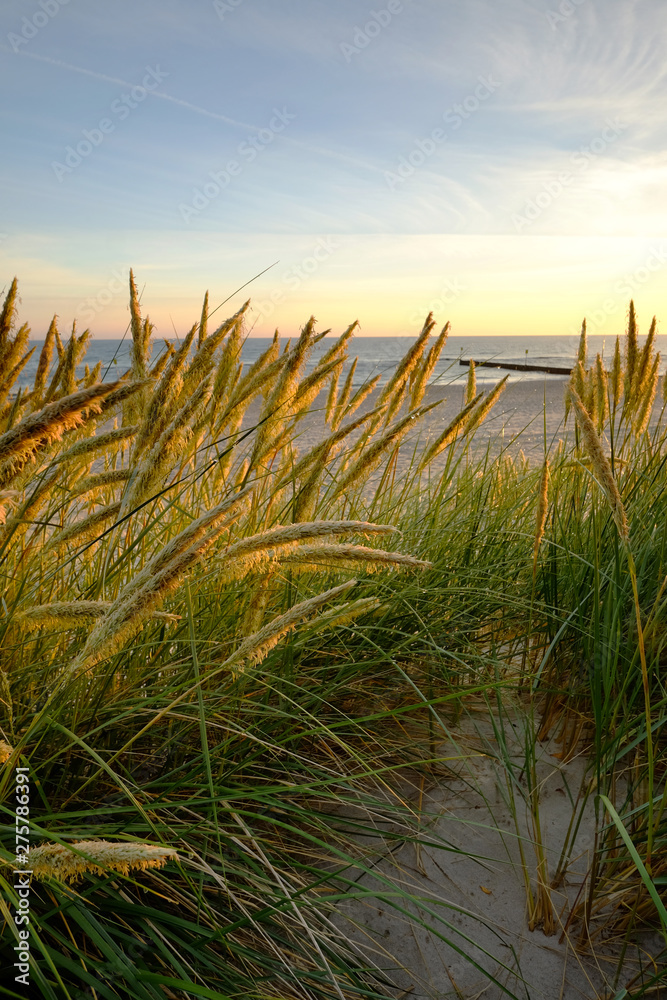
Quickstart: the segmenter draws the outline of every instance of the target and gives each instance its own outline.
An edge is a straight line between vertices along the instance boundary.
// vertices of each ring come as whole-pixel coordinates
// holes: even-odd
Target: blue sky
[[[5,0],[0,15],[3,150],[0,287],[18,274],[25,317],[38,337],[54,311],[65,327],[75,318],[98,336],[121,336],[128,316],[121,276],[134,266],[149,313],[165,337],[192,324],[206,287],[218,302],[262,269],[279,262],[228,305],[239,305],[246,293],[256,299],[253,333],[268,335],[276,324],[288,335],[314,312],[323,325],[337,327],[359,316],[364,334],[414,333],[416,314],[432,303],[443,303],[436,318],[456,321],[458,333],[568,333],[584,314],[598,317],[597,332],[618,332],[631,287],[641,314],[666,313],[667,223],[666,18],[661,0],[385,0],[374,5],[356,0],[204,0],[142,0],[111,4],[98,0]]]

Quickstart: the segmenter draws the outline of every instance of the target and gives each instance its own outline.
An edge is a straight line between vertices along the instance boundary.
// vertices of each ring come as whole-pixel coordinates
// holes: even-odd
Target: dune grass
[[[523,857],[529,924],[548,933],[555,925],[549,888],[568,871],[568,843],[556,872],[548,871],[541,846],[539,785],[532,779],[538,742],[556,733],[564,755],[585,751],[590,764],[572,818],[592,796],[597,803],[598,849],[583,898],[567,919],[588,940],[611,930],[629,940],[640,926],[663,924],[667,869],[665,644],[667,640],[667,432],[656,396],[660,358],[654,352],[655,323],[640,346],[633,306],[611,373],[587,360],[585,327],[567,398],[568,424],[561,443],[545,441],[543,463],[533,465],[501,448],[475,448],[475,433],[505,386],[478,395],[472,369],[462,413],[396,477],[397,449],[431,406],[423,395],[448,332],[435,336],[431,315],[387,385],[353,388],[348,357],[354,323],[308,368],[318,335],[313,319],[286,345],[278,337],[250,368],[240,363],[247,305],[212,331],[207,308],[177,350],[167,343],[157,356],[130,276],[132,368],[114,383],[100,382],[100,368],[77,375],[89,334],[62,339],[53,319],[31,390],[12,391],[28,355],[28,328],[16,326],[16,281],[0,315],[0,473],[2,606],[0,668],[0,799],[2,806],[3,963],[13,948],[14,766],[29,765],[31,786],[33,988],[43,997],[392,997],[391,977],[358,948],[335,916],[338,900],[365,897],[361,876],[374,870],[379,847],[421,839],[418,803],[403,796],[399,778],[446,782],[451,765],[442,747],[469,704],[487,704],[496,725],[496,750],[516,802],[531,817],[535,855]],[[521,792],[501,735],[507,699],[523,704],[534,724],[527,730]],[[429,909],[428,927],[465,955],[466,946],[445,911]],[[317,399],[325,431],[311,450],[299,443],[299,432]],[[398,913],[409,913],[412,898],[387,879],[379,896]]]

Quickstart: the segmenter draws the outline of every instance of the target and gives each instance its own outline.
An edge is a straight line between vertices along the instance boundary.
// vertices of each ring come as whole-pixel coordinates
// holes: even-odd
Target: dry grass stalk
[[[16,302],[18,290],[18,285],[17,278],[14,277],[4,301],[2,309],[0,312],[0,352],[4,352],[6,347],[13,324],[16,312]]]
[[[335,377],[336,382],[346,359],[345,346],[353,328],[354,323],[323,356],[314,369],[311,374],[302,379],[295,393],[291,407],[297,419],[300,414],[306,411],[321,390],[328,379]],[[315,338],[314,343],[320,338]]]
[[[596,420],[596,416],[598,403],[597,398],[597,381],[595,369],[596,368],[592,367],[586,371],[585,392],[582,399],[591,419]]]
[[[131,426],[124,426],[114,430],[106,432],[98,436],[92,436],[76,443],[52,459],[51,466],[72,462],[85,456],[89,456],[94,453],[105,452],[120,444],[132,438],[139,432],[140,424]]]
[[[231,572],[241,575],[249,570],[251,557],[258,552],[266,552],[274,556],[280,552],[285,552],[308,540],[329,538],[341,535],[358,534],[366,536],[393,534],[399,531],[395,527],[353,520],[323,521],[302,522],[285,526],[280,526],[246,537],[220,551],[217,562],[222,563],[219,572]]]
[[[352,337],[354,332],[359,325],[357,320],[352,322],[321,358],[319,364],[324,366],[333,360],[337,360],[344,356],[344,352],[348,342]]]
[[[65,352],[57,328],[54,328],[54,334],[55,340],[58,351],[58,363],[43,396],[43,406],[54,400],[58,394],[57,392],[65,362]]]
[[[20,496],[20,491],[12,490],[7,490],[3,491],[0,491],[0,524],[5,524],[7,509],[15,507],[18,504]]]
[[[182,457],[186,445],[192,434],[191,422],[202,408],[206,406],[211,393],[210,380],[205,380],[183,405],[134,471],[123,497],[121,512],[123,516],[147,499],[153,490],[163,485],[165,476],[172,467],[176,456]]]
[[[24,418],[18,426],[0,436],[0,486],[7,484],[22,467],[39,449],[61,440],[64,433],[84,424],[86,414],[99,413],[102,409],[102,401],[117,389],[119,382],[105,385],[100,384],[74,393],[46,406],[41,410]]]
[[[402,361],[380,395],[380,404],[388,400],[389,406],[384,422],[386,428],[401,408],[409,391],[414,395],[424,363],[423,358],[424,349],[435,325],[432,312],[429,314],[419,336]]]
[[[467,405],[477,396],[476,385],[475,363],[473,359],[470,359],[469,366],[465,397],[465,405]]]
[[[160,845],[126,842],[114,843],[102,840],[75,841],[71,846],[56,844],[45,844],[32,848],[29,853],[29,864],[34,878],[39,880],[52,878],[62,882],[75,882],[85,874],[103,875],[111,871],[126,875],[133,870],[144,870],[162,868],[169,860],[178,858],[177,851]]]
[[[165,345],[165,350],[158,358],[149,371],[149,376],[151,380],[155,381],[160,379],[168,363],[176,351],[172,344],[166,340],[162,340]]]
[[[386,409],[387,404],[385,403],[341,427],[322,442],[314,447],[302,457],[290,471],[289,476],[284,480],[279,482],[280,487],[284,486],[286,482],[294,480],[302,476],[310,466],[317,466],[322,469],[332,450],[343,441],[345,437],[374,418],[376,414],[380,413]]]
[[[36,348],[31,349],[23,354],[28,341],[29,329],[26,325],[18,331],[14,342],[6,353],[6,358],[4,362],[0,361],[0,383],[0,407],[4,404],[17,379],[34,353]]]
[[[102,370],[102,363],[100,360],[91,371],[86,363],[85,370],[85,374],[83,382],[83,387],[89,387],[101,380]]]
[[[229,400],[241,376],[242,366],[237,363],[242,350],[241,328],[240,324],[236,324],[231,330],[222,350],[213,384],[214,412],[224,402]]]
[[[91,475],[82,479],[72,487],[69,498],[73,499],[91,491],[115,486],[127,482],[131,474],[131,469],[120,469],[118,470],[109,470]]]
[[[147,374],[150,351],[150,323],[142,321],[139,302],[133,271],[130,269],[129,280],[132,343],[131,354],[131,370],[135,379],[144,379]]]
[[[4,765],[11,757],[15,750],[4,740],[0,740],[0,764]]]
[[[366,480],[372,471],[376,468],[385,452],[403,437],[413,422],[419,419],[436,406],[440,405],[442,401],[436,401],[435,403],[421,407],[416,411],[410,412],[396,424],[388,430],[373,444],[360,454],[357,460],[348,471],[341,475],[333,487],[332,499]]]
[[[77,539],[80,543],[89,540],[95,536],[102,525],[119,514],[121,509],[121,500],[101,508],[84,518],[68,526],[63,528],[51,537],[44,547],[43,552],[47,553]]]
[[[571,405],[571,398],[569,392],[571,386],[580,398],[585,401],[586,393],[586,372],[579,358],[570,373],[570,378],[565,387],[565,421],[567,421]]]
[[[627,401],[631,396],[631,389],[636,371],[638,350],[638,337],[634,301],[631,299],[629,307],[628,320],[626,336],[624,394]]]
[[[537,562],[539,550],[544,534],[548,511],[548,489],[550,472],[548,459],[545,459],[540,482],[540,489],[536,514],[535,536],[533,558],[533,579],[535,579],[537,568]]]
[[[146,620],[155,616],[155,612],[169,593],[179,585],[185,575],[202,557],[239,514],[238,507],[251,493],[253,487],[248,487],[198,518],[151,559],[145,568],[130,579],[104,616],[90,634],[83,649],[66,673],[64,681],[118,651],[141,627]]]
[[[133,449],[135,463],[139,456],[155,443],[173,415],[173,404],[182,389],[181,372],[185,364],[197,329],[196,324],[190,330],[179,349],[174,352],[146,408]]]
[[[653,347],[655,340],[657,324],[656,318],[654,316],[643,348],[638,357],[635,372],[633,378],[631,394],[634,402],[638,406],[644,395],[650,374],[653,361]]]
[[[377,598],[371,597],[369,598],[362,598],[352,601],[346,602],[320,614],[317,620],[317,624],[320,629],[329,629],[350,623],[362,615],[376,610],[381,607],[381,601]]]
[[[324,545],[302,545],[280,557],[280,562],[303,569],[324,568],[333,571],[358,568],[360,562],[368,573],[384,569],[411,569],[423,571],[432,568],[432,563],[405,554],[356,545],[322,544]]]
[[[28,632],[38,629],[75,629],[88,626],[104,617],[112,607],[112,602],[79,600],[67,602],[53,602],[49,604],[34,606],[23,611],[16,612],[10,623]],[[178,621],[181,616],[173,613],[154,611],[153,618],[166,621]]]
[[[55,340],[58,359],[60,361],[62,361],[64,354],[64,347],[56,325],[54,329],[54,334]]]
[[[76,377],[76,366],[85,353],[90,336],[90,331],[85,331],[78,339],[76,336],[76,325],[74,322],[71,336],[67,346],[63,368],[61,376],[61,386],[62,392],[68,395],[76,391],[77,386]]]
[[[226,529],[241,515],[244,505],[253,492],[255,486],[247,486],[204,513],[165,545],[147,564],[140,572],[134,574],[125,586],[116,603],[128,598],[134,591],[144,586],[162,570],[175,562],[189,547],[203,539],[207,531],[222,519],[222,527]]]
[[[600,353],[596,354],[596,390],[595,394],[596,402],[596,413],[597,430],[600,434],[609,415],[609,405],[608,382],[607,376]]]
[[[389,403],[388,408],[383,422],[385,427],[388,427],[392,419],[399,411],[407,395],[409,386],[414,388],[418,375],[424,349],[435,323],[431,312],[429,313],[420,333],[412,347],[408,351],[383,389],[378,400],[378,404]],[[366,439],[370,438],[380,423],[382,418],[376,418],[367,432]]]
[[[427,356],[422,362],[416,379],[412,388],[411,401],[411,409],[414,409],[421,404],[427,386],[432,375],[448,336],[450,327],[449,321],[447,322],[441,331],[435,342],[431,347]]]
[[[268,605],[272,595],[270,584],[275,573],[275,567],[269,566],[268,570],[261,575],[254,586],[250,585],[249,599],[238,630],[238,635],[245,635],[252,634],[259,630],[264,619]]]
[[[224,322],[212,333],[208,335],[194,355],[184,375],[180,403],[214,370],[214,353],[227,335],[236,336],[242,325],[243,319],[251,300],[247,300],[235,314]]]
[[[354,376],[359,358],[355,357],[352,362],[333,414],[331,420],[331,427],[335,431],[343,418],[344,413],[349,401],[352,389]]]
[[[585,446],[590,456],[594,471],[611,507],[613,517],[625,546],[629,546],[629,532],[626,512],[608,459],[605,454],[594,425],[581,400],[571,385],[569,391],[576,418],[581,430]]]
[[[481,400],[472,411],[466,422],[463,432],[466,435],[470,435],[484,420],[505,388],[506,383],[509,377],[509,373],[496,384],[487,397]]]
[[[215,428],[215,435],[233,419],[235,423],[256,396],[269,390],[276,377],[283,368],[286,362],[286,355],[280,355],[280,346],[278,341],[276,337],[271,345],[239,380],[233,391],[229,400],[221,412]],[[214,404],[219,405],[217,397]]]
[[[284,614],[275,618],[265,626],[245,639],[230,657],[226,659],[223,665],[230,668],[246,662],[253,663],[260,663],[272,648],[274,648],[283,637],[300,623],[318,611],[327,602],[335,599],[357,584],[357,580],[349,580],[342,584],[312,598],[296,604]]]
[[[0,547],[4,547],[8,540],[17,533],[22,534],[27,530],[30,522],[42,506],[45,500],[49,498],[60,475],[60,470],[56,469],[49,475],[44,475],[41,481],[36,483],[30,493],[17,508],[14,514],[7,518],[6,522],[0,534]],[[20,493],[16,490],[18,498]]]
[[[311,521],[315,515],[320,494],[321,485],[320,480],[327,459],[323,455],[321,465],[315,465],[310,475],[300,488],[293,507],[293,521],[298,522]]]
[[[397,367],[384,389],[381,396],[381,402],[388,400],[400,386],[405,385],[417,368],[421,360],[424,348],[435,325],[433,314],[429,313],[415,342]]]
[[[587,361],[587,333],[586,318],[582,322],[582,326],[578,348],[577,359],[584,369],[585,369]]]
[[[642,381],[642,398],[640,399],[635,420],[634,427],[635,434],[639,436],[648,428],[656,395],[659,376],[660,353],[658,352],[653,360],[651,367]]]
[[[480,393],[472,399],[467,404],[454,418],[428,449],[424,453],[419,463],[419,470],[423,469],[429,464],[447,447],[456,439],[464,424],[466,419],[473,408],[479,401],[484,394]]]
[[[611,377],[611,385],[613,405],[615,411],[622,398],[623,392],[623,374],[621,358],[620,339],[617,335],[615,346]]]
[[[323,388],[326,382],[334,373],[339,374],[343,364],[343,359],[334,359],[326,364],[317,366],[313,372],[301,381],[296,391],[290,408],[293,410],[296,420],[309,409],[315,399]]]
[[[249,574],[259,571],[265,572],[268,564],[277,561],[282,561],[288,554],[302,551],[304,542],[351,534],[378,535],[390,533],[393,529],[385,525],[374,525],[368,522],[345,521],[339,522],[301,522],[285,527],[277,527],[242,540],[230,546],[222,552],[216,561],[216,577],[217,581],[243,579]]]
[[[313,341],[315,318],[311,317],[303,330],[294,350],[285,355],[286,360],[277,381],[264,406],[260,418],[260,424],[256,433],[250,464],[251,469],[257,466],[264,457],[276,451],[278,443],[285,429],[286,414],[285,409],[295,391]]]
[[[48,329],[44,343],[39,358],[33,386],[33,391],[31,403],[33,410],[38,409],[43,398],[46,388],[46,382],[52,359],[55,340],[56,317],[54,317]]]
[[[360,406],[374,391],[381,379],[381,375],[377,375],[369,382],[359,387],[347,404],[343,408],[343,399],[340,400],[338,413],[341,415],[336,417],[335,426],[339,424],[341,419],[352,415]],[[378,403],[377,409],[383,404]],[[356,358],[354,364],[356,367]]]
[[[198,349],[206,339],[207,335],[209,304],[209,293],[207,289],[205,293],[199,325],[198,342]]]
[[[143,586],[139,586],[136,579],[121,594],[104,617],[91,632],[83,649],[64,676],[66,680],[84,670],[88,670],[101,661],[115,654],[129,642],[147,620],[155,618],[156,612],[169,594],[178,587],[186,575],[206,554],[227,526],[223,523],[213,527],[200,539],[176,557],[173,561],[153,575]]]
[[[118,387],[111,392],[102,400],[99,415],[94,418],[97,422],[108,419],[115,409],[136,393],[151,385],[151,379],[133,380],[129,380],[130,372],[126,372],[117,383]],[[124,419],[124,425],[130,422]]]
[[[338,388],[340,375],[342,371],[342,363],[333,373],[331,378],[330,385],[325,408],[325,422],[330,424],[336,411],[338,399]]]

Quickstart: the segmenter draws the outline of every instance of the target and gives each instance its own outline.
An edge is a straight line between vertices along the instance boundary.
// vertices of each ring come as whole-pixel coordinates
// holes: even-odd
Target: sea
[[[466,381],[469,367],[460,362],[470,360],[488,362],[501,366],[503,362],[550,367],[571,368],[576,361],[579,338],[570,336],[451,336],[446,342],[430,381],[431,385],[442,386]],[[349,365],[354,358],[358,359],[352,384],[359,386],[380,374],[380,386],[390,379],[397,366],[415,339],[411,337],[377,337],[353,337],[348,344]],[[103,380],[109,381],[117,378],[130,367],[130,340],[125,339],[91,339],[85,357],[77,370],[77,376],[83,376],[85,363],[92,368],[101,360]],[[509,374],[509,383],[562,380],[568,376],[534,371],[505,370],[501,367],[477,367],[476,372],[477,385],[482,389]],[[590,335],[587,340],[589,365],[599,352],[607,368],[611,367],[616,338],[605,338],[600,335]],[[248,337],[243,345],[241,359],[244,365],[251,365],[270,344],[270,338]],[[43,341],[30,341],[36,349],[14,388],[32,386]],[[336,338],[328,335],[313,347],[305,372],[311,371]],[[164,342],[157,338],[153,343],[152,359],[156,360],[164,349]],[[657,335],[656,348],[666,357],[667,335]],[[175,347],[180,343],[177,339],[171,339]]]

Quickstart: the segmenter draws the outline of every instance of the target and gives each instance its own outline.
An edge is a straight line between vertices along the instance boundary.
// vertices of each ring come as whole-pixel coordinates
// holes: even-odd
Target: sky
[[[621,334],[630,297],[634,298],[641,325],[667,314],[667,73],[665,0],[377,0],[119,0],[4,0],[0,12],[1,153],[0,291],[18,276],[22,319],[40,339],[55,312],[62,330],[90,328],[95,337],[122,337],[128,324],[127,279],[132,266],[146,311],[162,337],[180,336],[197,320],[205,290],[222,319],[251,297],[250,335],[294,334],[311,315],[336,333],[358,318],[361,335],[416,335],[428,311],[460,335],[572,335],[585,315],[591,333]]]

